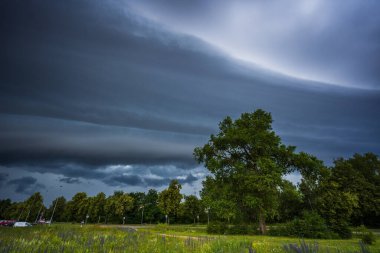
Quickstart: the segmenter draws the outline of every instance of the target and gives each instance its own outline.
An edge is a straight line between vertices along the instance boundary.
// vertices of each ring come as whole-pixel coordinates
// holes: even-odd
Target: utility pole
[[[27,223],[27,221],[29,217],[30,211],[32,210],[29,209],[27,216],[25,220]]]
[[[39,210],[35,220],[35,223],[37,223],[38,219],[39,216],[43,206],[43,204],[42,204]]]

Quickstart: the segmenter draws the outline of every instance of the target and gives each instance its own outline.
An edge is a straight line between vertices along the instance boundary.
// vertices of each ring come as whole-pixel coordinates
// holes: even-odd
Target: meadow
[[[0,227],[0,252],[103,252],[170,253],[179,253],[183,252],[204,253],[218,252],[223,253],[250,253],[255,252],[259,253],[276,252],[298,252],[296,251],[285,251],[284,245],[305,243],[316,247],[320,253],[348,252],[380,252],[379,235],[376,244],[367,247],[365,251],[360,248],[358,237],[347,240],[322,240],[281,237],[259,236],[235,236],[225,235],[219,236],[207,235],[204,226],[183,226],[177,225],[138,226],[86,225],[82,227],[75,224],[54,224],[50,226],[39,226],[23,228]]]

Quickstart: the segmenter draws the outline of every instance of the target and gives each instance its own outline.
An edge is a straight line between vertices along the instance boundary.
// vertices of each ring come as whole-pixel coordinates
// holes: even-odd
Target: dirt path
[[[204,236],[197,236],[181,235],[169,234],[161,233],[157,233],[155,234],[164,237],[173,238],[177,238],[187,240],[212,240],[216,239],[216,237]],[[122,226],[122,228],[131,230],[138,231],[139,228],[144,228],[144,229],[152,227],[153,226],[133,226],[127,225],[129,226]]]

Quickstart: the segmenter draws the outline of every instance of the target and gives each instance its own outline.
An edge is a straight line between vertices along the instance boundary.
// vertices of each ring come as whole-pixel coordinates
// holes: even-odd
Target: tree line
[[[180,223],[193,223],[204,222],[205,218],[201,210],[201,202],[196,196],[192,195],[187,196],[180,193],[181,186],[177,180],[172,180],[170,187],[160,193],[151,188],[147,193],[143,192],[134,192],[128,193],[121,191],[116,191],[111,195],[107,197],[103,192],[99,193],[95,196],[89,196],[84,192],[78,192],[69,200],[62,196],[56,198],[47,208],[43,202],[43,196],[38,191],[22,202],[13,202],[9,199],[0,200],[0,219],[7,219],[34,222],[38,222],[41,218],[47,221],[60,222],[75,222],[120,224],[124,223],[134,224],[147,223],[152,224],[169,222]]]
[[[262,234],[267,232],[267,223],[287,223],[297,221],[299,225],[304,218],[310,223],[317,221],[324,224],[331,232],[342,237],[350,237],[349,225],[380,226],[380,161],[378,156],[372,153],[356,154],[347,159],[336,159],[332,166],[327,166],[315,156],[304,152],[296,152],[296,147],[284,145],[278,135],[273,131],[271,114],[259,109],[252,113],[243,113],[239,119],[232,120],[229,116],[219,123],[219,133],[210,136],[209,140],[204,146],[195,148],[194,153],[195,159],[209,170],[210,174],[203,182],[203,188],[198,199],[195,195],[185,196],[180,193],[181,186],[177,180],[172,180],[168,188],[160,192],[152,189],[147,192],[126,193],[118,190],[108,197],[103,193],[91,197],[83,192],[77,193],[69,202],[63,197],[56,198],[48,208],[44,207],[41,193],[36,193],[23,202],[13,203],[9,200],[0,200],[0,214],[2,219],[36,219],[42,212],[45,217],[50,218],[54,212],[53,221],[77,222],[84,221],[94,223],[191,223],[217,221],[229,224],[256,224]],[[296,185],[284,178],[288,173],[297,173],[301,175],[301,181]]]

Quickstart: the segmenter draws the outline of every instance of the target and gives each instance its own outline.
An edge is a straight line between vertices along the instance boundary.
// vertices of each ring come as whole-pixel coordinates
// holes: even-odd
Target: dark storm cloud
[[[22,193],[29,194],[39,190],[45,188],[44,185],[37,183],[37,179],[32,177],[31,177],[28,176],[20,178],[11,180],[7,182],[7,186],[8,185],[12,186],[13,185],[16,187],[15,190],[16,193]]]
[[[380,153],[380,91],[345,88],[285,76],[235,60],[194,36],[176,33],[140,16],[124,3],[115,1],[70,1],[3,1],[0,13],[2,45],[0,49],[0,165],[6,165],[9,170],[17,166],[29,172],[52,173],[68,179],[66,183],[87,179],[99,180],[111,187],[128,185],[145,187],[166,185],[175,177],[183,183],[191,184],[200,178],[192,154],[194,147],[204,144],[210,134],[217,130],[217,122],[227,115],[237,118],[241,112],[250,112],[260,107],[273,113],[275,131],[283,138],[285,143],[298,146],[300,150],[310,152],[327,161],[340,156],[349,156],[356,152],[370,152]],[[210,10],[206,0],[190,4],[188,15],[192,16],[201,6],[206,5],[205,12]],[[336,64],[345,69],[346,65]],[[357,73],[349,71],[350,76]]]
[[[192,185],[191,184],[197,180],[198,180],[198,178],[191,174],[189,174],[185,177],[187,178],[181,179],[178,181],[182,184],[186,184],[185,183]]]
[[[136,175],[122,175],[118,176],[115,176],[110,178],[109,180],[109,184],[113,184],[118,185],[122,184],[126,185],[137,186],[137,185],[141,186],[143,185],[143,181],[140,176]]]
[[[120,175],[118,176],[114,176],[106,180],[107,184],[116,186],[119,185],[135,186],[148,187],[158,187],[165,186],[169,185],[170,181],[177,178],[169,177],[172,175],[165,175],[168,176],[164,178],[152,177],[146,177],[139,175]],[[185,178],[180,178],[178,179],[179,183],[192,185],[193,183],[199,179],[193,175],[189,174],[184,177]]]
[[[64,177],[62,178],[60,178],[59,181],[62,182],[69,184],[77,184],[81,183],[81,180],[77,179],[79,178]]]
[[[6,173],[0,173],[0,188],[2,186],[3,182],[5,182],[7,179],[9,175]]]

